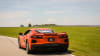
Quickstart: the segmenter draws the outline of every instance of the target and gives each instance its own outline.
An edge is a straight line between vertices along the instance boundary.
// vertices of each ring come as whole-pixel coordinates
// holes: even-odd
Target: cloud
[[[15,26],[19,24],[25,24],[27,20],[24,19],[29,19],[28,15],[29,17],[31,13],[30,11],[10,11],[8,12],[0,12],[0,26],[4,27],[5,26]],[[27,23],[28,23],[28,22],[27,21]]]
[[[44,11],[44,14],[47,14],[45,15],[50,14],[60,14],[64,13],[64,11],[60,11],[59,9],[59,11],[51,10],[49,11]]]
[[[56,19],[51,18],[50,17],[47,21],[48,24],[52,24],[56,23]]]
[[[49,0],[49,1],[57,3],[58,2],[95,2],[100,0]]]
[[[63,24],[68,25],[100,25],[100,21],[99,23],[100,19],[99,20],[100,16],[99,17],[97,16],[91,16],[93,17],[89,16],[84,16],[86,17],[75,17],[75,19],[73,18],[64,18],[63,22],[64,20]],[[94,18],[95,18],[95,19],[94,20]]]
[[[100,21],[100,17],[98,17],[98,20],[97,17],[98,16],[100,16],[99,13],[100,15],[99,11],[100,7],[99,6],[99,2],[100,0],[30,0],[12,1],[10,0],[9,2],[5,0],[4,2],[1,2],[0,17],[0,26],[13,26],[17,25],[19,26],[20,24],[24,24],[24,25],[32,22],[32,24],[41,24],[48,23],[63,24],[70,24],[68,25],[73,24],[100,24],[99,21]],[[87,16],[90,16],[88,19]],[[95,15],[96,17],[94,17]],[[96,1],[98,2],[95,2]],[[65,19],[67,20],[64,20]],[[86,19],[88,20],[85,20]]]
[[[13,11],[15,12],[12,11],[10,12],[1,12],[0,15],[0,19],[12,19],[21,18],[27,15],[27,14],[31,14],[30,13],[29,11]]]

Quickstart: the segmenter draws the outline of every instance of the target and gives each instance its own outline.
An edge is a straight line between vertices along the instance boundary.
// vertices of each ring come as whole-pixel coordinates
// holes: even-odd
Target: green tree
[[[20,27],[24,27],[25,26],[21,24]]]
[[[32,25],[30,24],[28,24],[28,27],[32,27]]]

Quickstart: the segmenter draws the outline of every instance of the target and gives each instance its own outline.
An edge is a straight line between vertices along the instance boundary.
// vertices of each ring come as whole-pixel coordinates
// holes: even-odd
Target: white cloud
[[[27,11],[13,11],[15,12],[12,11],[10,12],[1,12],[0,15],[0,19],[12,19],[21,18],[25,16],[31,12]]]
[[[99,20],[100,16],[99,18],[88,16],[84,16],[86,17],[81,17],[69,18],[64,18],[63,22],[64,20],[64,23],[62,24],[69,25],[100,25],[100,21],[99,23],[100,19]],[[94,18],[95,18],[95,19],[94,20]]]
[[[26,21],[28,24],[27,20],[24,19],[28,19],[30,18],[26,16],[28,16],[32,13],[29,11],[10,11],[8,12],[1,12],[0,15],[0,25],[1,27],[10,26],[17,26],[19,24],[26,24]]]
[[[49,1],[57,3],[58,2],[95,2],[100,0],[49,0]]]
[[[47,14],[45,15],[50,14],[61,14],[65,12],[63,11],[59,11],[61,10],[57,11],[51,11],[53,10],[49,11],[44,11],[44,14]]]
[[[47,23],[52,24],[56,23],[56,19],[50,18],[49,18],[47,22]]]

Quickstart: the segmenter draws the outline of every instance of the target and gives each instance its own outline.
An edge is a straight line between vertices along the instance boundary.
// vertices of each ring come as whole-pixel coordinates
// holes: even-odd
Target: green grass
[[[43,27],[46,28],[50,28],[54,30],[59,33],[60,32],[67,32],[69,36],[70,46],[69,45],[69,50],[70,50],[74,51],[71,53],[77,56],[100,56],[100,27],[62,27],[58,26],[60,27]],[[31,29],[27,27],[19,28],[21,27],[1,27],[0,30],[0,35],[2,35],[14,37],[18,37],[18,33],[21,32],[23,33],[24,32],[28,29]]]

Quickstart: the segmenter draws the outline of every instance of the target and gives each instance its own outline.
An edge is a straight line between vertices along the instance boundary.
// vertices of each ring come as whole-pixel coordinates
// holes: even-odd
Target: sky
[[[100,0],[0,0],[0,27],[13,27],[20,26],[22,24],[26,26],[30,23],[33,25],[38,24],[50,24],[65,25],[100,25]]]

